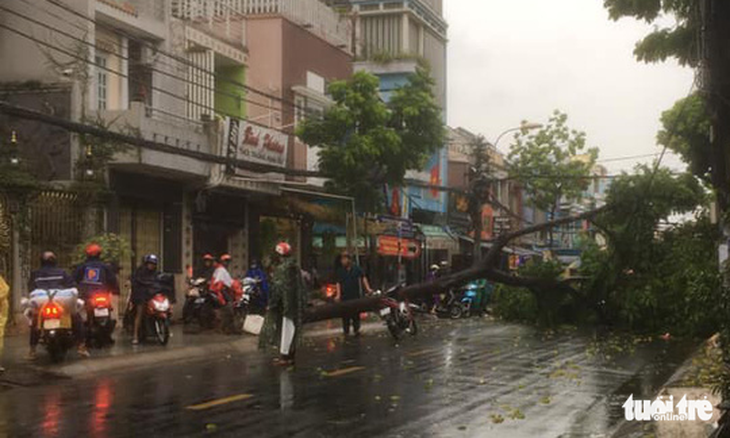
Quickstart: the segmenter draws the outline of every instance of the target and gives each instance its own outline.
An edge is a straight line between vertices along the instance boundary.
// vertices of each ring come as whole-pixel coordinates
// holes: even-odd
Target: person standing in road
[[[274,363],[281,366],[289,366],[294,364],[296,346],[301,338],[304,319],[304,311],[308,298],[306,294],[300,269],[292,257],[292,248],[288,243],[282,242],[276,245],[276,254],[281,259],[272,276],[271,293],[266,320],[261,335],[259,345],[262,349],[278,343],[280,355]]]
[[[344,302],[361,298],[363,289],[369,294],[373,292],[368,281],[360,267],[352,263],[351,257],[348,252],[343,252],[340,257],[340,266],[337,272],[337,300]],[[344,335],[349,335],[351,325],[356,337],[360,335],[360,324],[359,311],[342,317]]]

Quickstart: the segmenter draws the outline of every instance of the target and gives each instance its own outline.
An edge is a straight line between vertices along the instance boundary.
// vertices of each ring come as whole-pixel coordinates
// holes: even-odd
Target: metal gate
[[[72,193],[64,192],[48,191],[42,193],[31,202],[30,209],[31,224],[30,242],[32,267],[36,267],[41,253],[46,250],[52,250],[57,254],[59,267],[70,268],[77,245],[82,242],[84,225],[84,211],[79,204],[77,196]]]
[[[9,204],[7,196],[4,194],[0,193],[0,274],[9,284],[12,280],[12,266],[11,262],[12,252],[12,236],[11,219],[9,211]]]

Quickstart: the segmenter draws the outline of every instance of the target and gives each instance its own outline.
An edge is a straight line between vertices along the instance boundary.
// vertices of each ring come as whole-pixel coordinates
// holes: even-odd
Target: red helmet
[[[228,262],[232,260],[232,256],[229,254],[225,253],[220,256],[220,261],[223,262]]]
[[[290,255],[292,250],[291,245],[286,242],[279,242],[281,243],[277,244],[275,249],[276,253],[282,256],[288,256]]]
[[[96,243],[92,243],[88,245],[87,245],[85,249],[85,252],[88,257],[97,257],[101,255],[102,251],[102,250],[101,246]]]
[[[207,253],[202,256],[203,260],[215,260],[215,258],[209,253]]]

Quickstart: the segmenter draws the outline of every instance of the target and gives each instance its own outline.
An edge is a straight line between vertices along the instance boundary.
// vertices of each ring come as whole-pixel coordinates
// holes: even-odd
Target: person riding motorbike
[[[210,285],[210,290],[217,299],[219,304],[223,306],[232,301],[233,299],[231,288],[232,288],[234,282],[232,277],[227,269],[232,258],[229,254],[224,254],[219,257],[219,261],[215,265],[215,269],[213,273]]]
[[[212,277],[215,270],[215,258],[211,254],[207,253],[202,256],[203,263],[196,271],[193,278],[205,278],[207,282],[210,281]]]
[[[74,280],[66,271],[61,268],[57,267],[57,258],[55,253],[51,251],[44,251],[41,256],[41,267],[31,273],[28,284],[28,288],[29,292],[38,289],[46,290],[57,289],[66,289],[76,287]],[[72,317],[72,327],[77,343],[77,348],[78,354],[82,357],[89,357],[90,355],[86,347],[86,340],[84,324],[80,313],[75,312]],[[34,319],[31,324],[30,331],[30,350],[28,356],[30,360],[35,360],[37,357],[36,349],[39,342],[41,333],[37,326],[37,321]]]
[[[159,262],[158,257],[154,254],[148,254],[144,256],[142,265],[137,268],[132,279],[132,290],[130,300],[135,309],[134,330],[132,344],[136,346],[139,342],[139,333],[145,308],[147,302],[155,291],[158,285],[157,281],[158,277],[157,267]]]
[[[74,272],[73,278],[79,288],[79,295],[81,299],[86,300],[92,294],[97,291],[111,292],[114,295],[118,295],[119,291],[117,277],[111,266],[101,260],[102,247],[96,243],[92,243],[86,247],[85,252],[87,256],[86,261],[77,267]]]
[[[256,304],[261,308],[266,308],[269,298],[269,285],[267,280],[267,276],[265,272],[257,259],[253,259],[251,264],[245,275],[246,277],[255,279],[259,281],[259,287],[260,295]]]

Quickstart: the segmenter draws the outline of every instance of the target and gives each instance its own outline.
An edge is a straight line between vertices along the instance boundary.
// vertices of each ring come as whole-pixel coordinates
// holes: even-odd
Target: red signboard
[[[412,239],[399,238],[394,236],[378,236],[378,254],[385,256],[392,256],[396,257],[400,255],[402,257],[412,259],[419,257],[421,248],[419,243]]]

